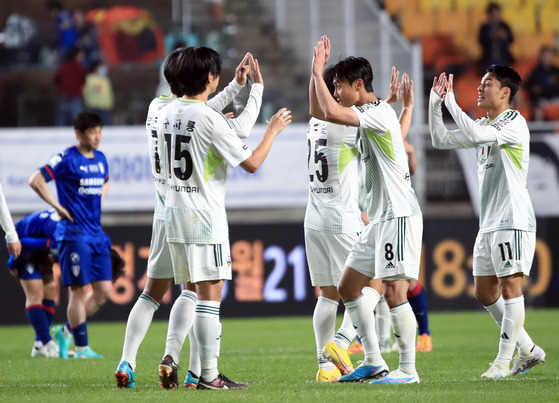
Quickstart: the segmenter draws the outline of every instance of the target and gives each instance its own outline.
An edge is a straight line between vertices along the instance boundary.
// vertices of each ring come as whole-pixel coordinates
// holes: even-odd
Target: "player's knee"
[[[355,292],[355,287],[353,287],[349,284],[344,282],[340,282],[337,288],[337,292],[344,302],[347,302],[352,300],[356,298],[361,294],[360,289],[359,292]]]
[[[111,294],[111,289],[109,288],[105,288],[100,290],[99,290],[94,293],[94,298],[97,305],[101,306],[105,304],[110,298]]]

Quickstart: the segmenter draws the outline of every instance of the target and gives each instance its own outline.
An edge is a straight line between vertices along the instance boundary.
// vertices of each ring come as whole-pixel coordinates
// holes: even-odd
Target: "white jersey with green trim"
[[[160,144],[165,144],[164,166],[167,179],[167,185],[165,212],[165,228],[168,241],[189,244],[215,244],[228,242],[228,228],[225,207],[225,188],[227,165],[235,167],[248,158],[252,152],[238,137],[225,116],[199,101],[180,98],[162,110],[158,120],[157,132]]]
[[[356,147],[357,128],[325,122],[312,117],[309,122],[309,126],[307,134],[308,152],[309,195],[305,216],[304,226],[311,229],[336,234],[361,231],[364,227],[358,202],[359,190],[357,163],[358,159],[358,151]]]
[[[155,191],[155,196],[154,215],[156,218],[165,219],[165,205],[166,183],[166,177],[161,164],[162,144],[159,143],[157,135],[157,121],[160,110],[178,98],[170,96],[160,96],[152,100],[149,106],[146,122],[146,132],[148,140],[148,147],[152,173],[154,177]]]
[[[480,232],[491,232],[497,230],[513,229],[536,232],[536,221],[526,182],[529,163],[530,133],[525,119],[518,111],[510,109],[504,111],[491,121],[486,117],[474,120],[464,113],[457,104],[453,93],[446,94],[445,104],[460,129],[447,131],[442,121],[441,98],[431,90],[429,122],[434,146],[441,149],[476,148],[478,164],[478,175],[480,194]]]
[[[420,215],[421,211],[414,191],[411,186],[410,174],[399,122],[396,114],[392,107],[382,100],[378,100],[359,106],[352,106],[358,116],[360,124],[359,131],[359,140],[362,165],[364,169],[364,181],[367,211],[371,223],[376,223],[390,219],[415,215]]]

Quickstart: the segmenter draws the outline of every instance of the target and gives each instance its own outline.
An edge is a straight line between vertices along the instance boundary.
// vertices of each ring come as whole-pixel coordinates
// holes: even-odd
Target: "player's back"
[[[480,232],[487,232],[499,229],[515,229],[529,231],[536,231],[536,225],[535,216],[526,183],[529,164],[530,140],[530,133],[525,119],[518,111],[509,109],[501,114],[490,123],[486,117],[477,120],[477,123],[483,126],[489,124],[498,129],[496,142],[478,145],[476,149],[478,160],[478,175],[480,191]]]
[[[224,116],[209,107],[203,102],[180,98],[163,109],[158,119],[158,133],[160,144],[164,143],[166,152],[164,160],[167,183],[165,214],[167,236],[169,241],[192,243],[219,243],[228,239],[227,224],[224,202],[227,164],[235,166],[250,156],[250,150],[240,141]]]
[[[357,157],[358,152],[356,146],[357,128],[330,123],[313,118],[309,122],[309,126],[307,134],[308,152],[309,197],[305,217],[305,227],[320,231],[335,233],[358,232],[363,228],[358,200],[359,190],[358,186]]]
[[[53,238],[58,221],[59,222],[60,218],[57,212],[53,208],[48,210],[43,210],[32,213],[24,217],[15,224],[16,230],[20,238],[30,237],[33,238]]]
[[[359,116],[360,126],[359,131],[362,163],[365,170],[364,181],[369,217],[372,223],[394,218],[422,214],[419,205],[411,184],[408,162],[402,137],[400,124],[393,108],[383,101],[378,100],[367,104],[352,107]]]

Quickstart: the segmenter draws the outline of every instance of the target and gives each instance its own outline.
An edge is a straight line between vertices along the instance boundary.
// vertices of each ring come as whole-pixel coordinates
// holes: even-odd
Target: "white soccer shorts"
[[[345,265],[369,277],[386,281],[399,280],[418,280],[422,244],[423,222],[422,214],[414,216],[402,217],[391,219],[374,224],[369,224],[361,234],[351,251],[346,261]]]
[[[232,276],[230,248],[228,243],[222,244],[189,244],[169,242],[169,247],[173,264],[175,284],[180,284],[188,282],[197,283],[202,281],[225,280],[231,280]]]
[[[167,241],[166,242],[165,225],[164,219],[159,219],[154,217],[152,228],[152,233],[147,268],[147,276],[154,279],[168,279],[174,276],[171,257]]]
[[[356,241],[359,235],[357,232],[353,233],[335,234],[323,232],[311,229],[305,228],[305,243],[306,253],[311,280],[311,284],[315,287],[333,286],[337,286],[340,280],[345,261],[352,247]]]
[[[473,259],[473,276],[490,276],[505,277],[522,272],[524,275],[529,276],[535,252],[536,236],[536,232],[531,232],[516,230],[500,230],[486,233],[478,233],[474,246]]]

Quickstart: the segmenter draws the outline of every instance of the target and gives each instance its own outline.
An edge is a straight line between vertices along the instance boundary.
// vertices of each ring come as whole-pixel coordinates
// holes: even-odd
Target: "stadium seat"
[[[471,32],[464,35],[458,35],[453,38],[453,42],[454,50],[456,54],[461,55],[472,60],[476,60],[480,59],[481,55],[481,47],[479,43],[478,38],[477,32]]]
[[[477,116],[477,97],[478,99],[477,88],[480,83],[481,76],[474,67],[465,74],[454,80],[454,89],[458,103],[462,110],[471,116]]]
[[[559,9],[548,7],[542,9],[540,15],[540,27],[542,32],[559,34]]]
[[[549,103],[545,105],[544,110],[546,120],[551,121],[559,121],[559,103]]]
[[[385,0],[385,8],[392,17],[399,16],[403,14],[405,10],[417,10],[417,0]]]
[[[449,10],[451,7],[451,0],[419,0],[419,8],[423,10]]]
[[[453,50],[452,39],[449,35],[425,35],[421,37],[421,41],[423,58],[423,66],[428,67],[433,67],[438,57],[442,55],[447,55],[452,54]]]
[[[432,11],[407,9],[403,12],[401,25],[404,35],[411,40],[419,40],[422,36],[434,34],[433,33],[434,20]]]
[[[537,64],[537,58],[527,58],[523,59],[517,59],[515,63],[514,63],[512,67],[518,72],[521,77],[523,81],[526,80],[532,70]]]
[[[540,48],[544,45],[554,45],[554,38],[552,32],[542,32],[540,33],[524,33],[516,36],[511,48],[514,56],[519,59],[530,59],[537,58]]]
[[[536,20],[535,7],[530,6],[516,8],[518,7],[507,6],[502,9],[503,20],[508,23],[514,34],[518,37],[518,34],[531,33],[536,31]]]
[[[435,11],[435,33],[441,35],[453,35],[451,36],[465,35],[468,31],[468,16],[466,10],[462,9],[454,10],[443,9]]]
[[[520,112],[524,118],[528,121],[532,119],[532,114],[529,96],[527,92],[524,88],[520,88],[514,98],[514,103],[512,107]]]
[[[479,9],[484,10],[488,4],[489,0],[455,0],[456,8],[461,9]]]

